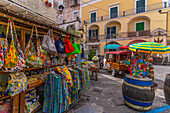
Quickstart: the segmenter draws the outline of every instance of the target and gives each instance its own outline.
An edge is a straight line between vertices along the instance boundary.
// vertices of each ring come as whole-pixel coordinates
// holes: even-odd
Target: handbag
[[[60,37],[62,37],[60,33],[59,35],[59,38],[58,39],[55,43],[55,44],[57,51],[57,52],[61,53],[65,53],[64,43],[61,39]]]
[[[24,53],[27,65],[30,67],[41,67],[42,65],[42,59],[39,57],[41,57],[40,54],[40,50],[38,38],[37,27],[34,25],[32,29],[32,32],[28,43]],[[33,45],[34,45],[32,41],[33,34],[34,28],[35,26],[36,32],[36,36],[37,48],[37,52],[35,49]]]
[[[47,58],[47,52],[43,49],[42,48],[40,43],[39,42],[40,52],[40,57],[42,61],[42,64],[43,66],[46,62]]]
[[[75,50],[74,49],[68,37],[68,35],[66,35],[65,40],[65,50],[66,54],[71,53]]]
[[[23,53],[21,49],[21,47],[19,41],[17,37],[17,34],[15,28],[14,22],[11,20],[8,21],[7,30],[6,37],[4,45],[4,50],[5,54],[4,52],[5,55],[4,60],[3,71],[8,72],[14,72],[22,70],[24,68],[25,68],[26,65],[24,64],[26,63],[25,60]],[[10,26],[11,34],[11,42],[9,46],[9,47],[8,49],[8,44],[7,40],[9,28]],[[14,31],[16,42],[16,46],[15,48],[13,34],[13,29]]]
[[[80,43],[75,43],[75,41],[72,37],[73,41],[72,45],[74,49],[75,50],[71,53],[66,54],[68,55],[79,54],[81,54],[81,48]]]
[[[47,33],[47,35],[44,35],[42,43],[42,47],[48,52],[57,52],[54,39],[52,30],[49,30]]]
[[[9,95],[11,96],[14,96],[24,91],[26,91],[28,83],[26,75],[22,72],[18,73],[9,74],[8,83],[8,85],[7,90],[9,91]]]

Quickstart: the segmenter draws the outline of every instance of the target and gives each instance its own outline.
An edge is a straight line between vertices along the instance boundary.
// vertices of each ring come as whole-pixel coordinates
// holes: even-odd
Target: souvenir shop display
[[[129,50],[134,51],[132,54],[125,62],[128,67],[128,71],[130,72],[130,75],[126,75],[122,87],[123,95],[126,106],[127,105],[135,109],[143,111],[147,111],[147,110],[151,109],[152,104],[155,96],[155,89],[157,86],[157,85],[154,81],[154,76],[153,67],[151,63],[150,62],[150,58],[151,54],[163,54],[170,53],[170,49],[166,46],[165,45],[152,42],[145,42],[141,43],[133,44],[129,46]]]
[[[0,37],[0,94],[0,113],[10,113],[8,112],[16,113],[30,113],[35,112],[43,108],[47,112],[53,108],[53,110],[61,113],[69,109],[69,107],[82,97],[84,92],[88,90],[88,85],[90,82],[89,73],[87,68],[82,68],[78,67],[81,61],[80,55],[78,58],[76,54],[81,54],[81,49],[79,41],[75,42],[75,39],[80,37],[72,34],[66,35],[66,37],[59,36],[58,40],[54,41],[54,40],[58,35],[57,29],[48,31],[47,35],[44,35],[47,29],[38,24],[30,23],[27,27],[27,23],[20,22],[19,24],[11,19],[4,22],[6,27],[1,31],[6,32],[6,36],[3,32]],[[62,66],[68,64],[66,60],[69,56],[73,62],[69,62],[71,66]],[[66,34],[67,32],[62,31],[61,33]],[[66,55],[66,53],[71,53],[72,55]],[[75,36],[77,38],[69,38]],[[52,95],[52,98],[47,96]],[[41,40],[42,34],[44,36]],[[74,41],[72,44],[72,39]],[[32,26],[32,29],[29,28]]]

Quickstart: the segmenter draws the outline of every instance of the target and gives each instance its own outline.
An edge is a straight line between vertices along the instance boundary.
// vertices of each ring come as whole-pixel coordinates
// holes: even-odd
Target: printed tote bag
[[[30,67],[41,67],[43,63],[42,64],[42,59],[39,57],[41,57],[40,54],[40,50],[38,38],[37,27],[34,25],[32,29],[31,37],[30,38],[24,53],[27,65]],[[34,26],[36,30],[36,36],[37,48],[37,52],[32,41],[33,34],[34,30]]]
[[[21,49],[21,47],[19,41],[17,37],[17,34],[15,29],[14,22],[11,20],[8,21],[6,36],[4,47],[4,53],[5,57],[4,60],[3,71],[8,72],[14,72],[22,70],[24,68],[25,68],[26,65],[24,64],[26,63],[25,60],[23,53]],[[10,26],[11,36],[11,42],[8,48],[7,36],[8,37],[9,28]],[[15,45],[14,40],[13,31],[14,31],[16,42],[16,43]]]

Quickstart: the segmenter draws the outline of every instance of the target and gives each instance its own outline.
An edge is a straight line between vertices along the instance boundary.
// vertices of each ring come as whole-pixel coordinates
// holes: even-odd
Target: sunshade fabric
[[[170,53],[170,48],[162,44],[160,44],[153,42],[143,42],[141,43],[133,44],[129,46],[129,50],[140,52],[150,53],[151,51],[151,53],[160,54]]]
[[[107,49],[119,49],[120,45],[116,44],[109,44],[108,46],[107,44]],[[106,49],[106,46],[104,46],[104,49]]]

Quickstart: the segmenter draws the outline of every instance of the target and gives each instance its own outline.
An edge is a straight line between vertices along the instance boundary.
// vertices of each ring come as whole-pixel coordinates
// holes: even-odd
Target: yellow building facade
[[[167,36],[170,32],[170,22],[166,22],[169,21],[170,17],[169,15],[169,19],[167,18],[169,14],[168,12],[170,9],[170,3],[166,0],[82,0],[81,3],[81,9],[80,7],[81,15],[80,13],[83,28],[85,32],[83,37],[86,42],[86,45],[88,50],[96,50],[96,55],[104,55],[104,51],[105,51],[104,47],[107,42],[107,45],[112,44],[117,44],[121,46],[127,46],[134,43],[144,41],[158,42],[163,44],[168,45],[167,40]],[[114,47],[109,50],[115,50],[118,48],[114,48]]]

